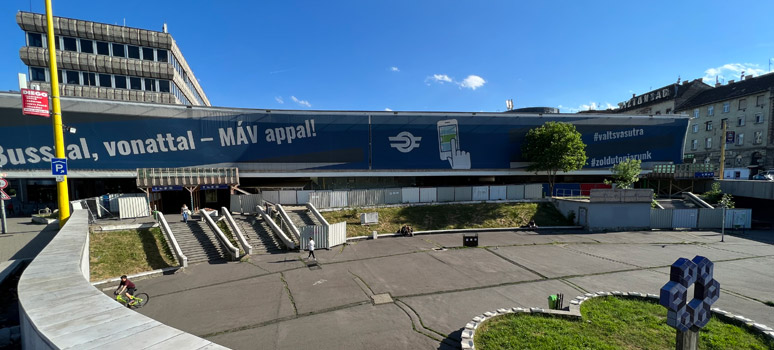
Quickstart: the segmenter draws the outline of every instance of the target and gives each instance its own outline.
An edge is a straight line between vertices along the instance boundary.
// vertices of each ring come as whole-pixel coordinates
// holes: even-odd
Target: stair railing
[[[280,239],[287,248],[287,249],[292,250],[296,249],[296,245],[282,230],[271,218],[261,206],[257,206],[256,209],[261,215],[266,223],[270,226],[272,230]]]
[[[227,208],[223,207],[222,206],[221,210],[223,214],[222,215],[231,229],[235,234],[237,240],[244,250],[248,255],[252,254],[252,246],[248,243],[239,226],[238,226]]]
[[[160,226],[162,232],[166,238],[169,245],[176,257],[180,266],[184,268],[188,266],[188,260],[182,251],[182,250],[167,222],[164,216],[161,212],[156,212],[157,214]]]
[[[301,238],[299,229],[298,229],[292,221],[287,213],[284,209],[281,204],[275,204],[275,206],[278,211],[279,212],[282,219],[286,224],[289,228],[291,232],[299,242],[301,242]]]
[[[311,202],[307,202],[309,203],[306,203],[306,206],[317,220],[324,226],[330,226],[330,225],[317,209]]]
[[[199,212],[210,227],[215,233],[215,235],[226,249],[232,261],[233,260],[237,260],[239,256],[239,249],[233,246],[233,244],[229,241],[225,235],[216,224],[209,214],[204,209],[200,209]]]

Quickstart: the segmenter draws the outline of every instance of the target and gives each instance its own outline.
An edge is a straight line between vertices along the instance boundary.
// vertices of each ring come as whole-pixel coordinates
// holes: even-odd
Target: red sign
[[[21,89],[22,96],[23,110],[23,115],[35,115],[39,116],[50,117],[48,93],[44,91],[27,89]]]
[[[5,189],[8,185],[8,183],[6,179],[2,178],[0,178],[0,200],[11,200],[11,197],[6,194],[2,189]]]

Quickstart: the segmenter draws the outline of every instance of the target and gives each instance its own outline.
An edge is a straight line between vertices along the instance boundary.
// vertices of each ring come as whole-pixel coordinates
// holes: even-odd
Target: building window
[[[705,129],[706,131],[710,131],[714,128],[712,128],[712,123],[713,122],[709,121],[705,123]]]
[[[698,146],[698,140],[692,140],[691,143],[691,150],[697,150]]]
[[[738,118],[737,126],[744,126],[745,124],[745,118],[746,117],[742,116]]]
[[[667,108],[665,114],[670,114],[672,113],[672,109],[671,108]]]
[[[739,99],[738,104],[738,110],[742,110],[746,109],[747,102],[746,99]]]
[[[127,87],[126,76],[116,75],[114,81],[115,79],[115,88],[124,89],[128,88]]]
[[[742,133],[738,134],[737,133],[737,138],[736,143],[738,146],[742,146],[744,143],[744,134]]]
[[[756,97],[756,106],[760,107],[763,106],[764,100],[764,95],[760,95]]]
[[[140,49],[138,46],[128,45],[127,47],[128,57],[134,59],[140,59]]]
[[[758,131],[754,132],[754,138],[753,143],[756,144],[761,144],[762,142],[762,131]]]
[[[157,61],[162,62],[168,62],[168,51],[166,50],[157,49],[156,51],[157,57]]]
[[[79,72],[75,71],[66,71],[66,84],[80,84],[80,76]]]
[[[698,118],[699,117],[699,113],[700,113],[699,109],[694,109],[693,116],[694,118]]]
[[[28,36],[28,46],[35,47],[43,47],[43,42],[42,35],[39,33],[28,33],[27,38]]]
[[[154,61],[154,50],[151,48],[147,48],[143,47],[142,50],[143,57],[142,58],[143,60]]]
[[[44,68],[36,67],[30,67],[30,77],[31,81],[47,81],[46,78],[45,70]]]
[[[170,82],[166,80],[159,80],[159,91],[162,92],[170,92]]]
[[[660,109],[659,111],[657,111],[656,110],[655,115],[661,115]]]
[[[63,83],[63,75],[62,70],[58,70],[57,73],[58,81],[59,83]]]
[[[142,90],[142,86],[141,85],[142,81],[141,78],[137,77],[131,77],[129,78],[130,82],[130,89],[135,90]]]
[[[113,43],[112,46],[112,55],[118,57],[126,57],[125,49],[125,45],[121,44]]]
[[[80,39],[80,51],[84,53],[94,53],[93,42],[94,41],[84,39]]]
[[[97,48],[97,53],[100,55],[110,55],[109,46],[109,44],[105,42],[99,42],[99,40],[96,44]]]
[[[149,91],[157,91],[155,81],[155,79],[151,79],[147,78],[146,77],[145,82],[144,90]]]
[[[694,124],[692,127],[692,131],[693,133],[697,133],[699,130],[699,126],[698,124]]]
[[[55,36],[54,40],[55,44],[55,48],[56,50],[60,50],[60,42],[61,38]]]
[[[706,138],[705,141],[705,148],[709,149],[712,148],[712,138]]]
[[[713,116],[714,114],[714,106],[708,106],[707,109],[707,115],[709,116]]]
[[[83,85],[94,86],[96,86],[96,77],[95,73],[83,72],[82,76],[83,78]]]
[[[762,123],[763,121],[763,119],[762,114],[756,114],[755,117],[755,123]]]
[[[104,87],[112,87],[112,82],[111,75],[107,74],[99,74],[99,86]]]
[[[65,37],[63,37],[64,50],[67,51],[73,51],[77,52],[77,42],[75,38]]]
[[[730,102],[724,102],[723,105],[723,113],[728,113],[730,110]]]

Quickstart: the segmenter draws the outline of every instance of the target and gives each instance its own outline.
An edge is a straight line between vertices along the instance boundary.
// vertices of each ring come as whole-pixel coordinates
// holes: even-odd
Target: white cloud
[[[391,71],[396,72],[400,72],[399,68],[394,66],[390,68]]]
[[[308,101],[304,100],[300,100],[294,96],[291,96],[291,99],[296,103],[302,106],[309,108],[311,108],[311,104]]]
[[[452,80],[448,75],[444,74],[435,74],[431,77],[429,77],[429,79],[439,83],[450,82],[452,82]]]
[[[741,77],[742,71],[746,75],[758,76],[766,73],[766,70],[762,69],[758,64],[744,63],[729,63],[718,67],[705,70],[705,76],[702,78],[704,82],[711,85],[715,83],[716,76],[720,82],[734,80],[739,81]]]
[[[392,111],[392,109],[388,108],[383,109],[386,111]]]
[[[560,112],[576,113],[580,111],[598,110],[602,110],[615,109],[618,107],[610,103],[606,102],[604,104],[591,101],[587,104],[582,104],[577,107],[569,107],[561,105],[556,106],[560,109]]]
[[[276,98],[275,96],[275,101],[276,101],[280,104],[284,104],[284,100],[281,96],[277,96]]]
[[[457,83],[464,88],[468,88],[474,90],[483,86],[486,82],[484,79],[479,76],[475,75],[469,75],[468,77],[464,79],[461,83]]]

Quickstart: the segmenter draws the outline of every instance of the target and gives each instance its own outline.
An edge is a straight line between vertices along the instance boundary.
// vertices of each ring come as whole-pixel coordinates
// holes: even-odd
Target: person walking
[[[187,223],[187,222],[189,215],[190,212],[186,204],[183,204],[182,209],[181,207],[181,212],[183,220],[183,222]]]
[[[308,246],[309,250],[309,254],[307,257],[308,260],[311,256],[315,261],[316,259],[316,257],[314,253],[315,243],[313,239],[313,238],[310,237]]]

